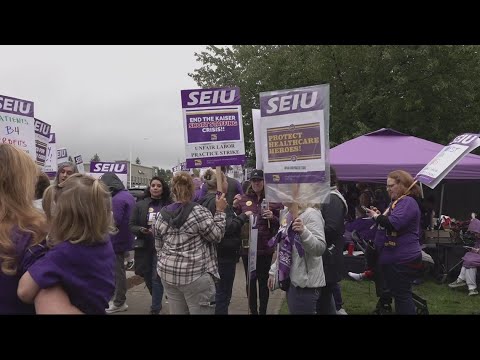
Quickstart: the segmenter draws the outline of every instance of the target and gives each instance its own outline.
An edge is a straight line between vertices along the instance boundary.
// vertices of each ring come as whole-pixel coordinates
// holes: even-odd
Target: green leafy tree
[[[162,168],[160,168],[158,172],[159,175],[158,176],[162,178],[168,183],[170,183],[171,179],[172,179],[173,175],[172,171],[169,169],[166,170]]]
[[[95,154],[91,159],[92,162],[97,162],[101,161],[99,156],[96,152]]]
[[[417,45],[413,46],[361,45],[346,46],[342,45],[319,46],[293,45],[284,46],[274,45],[239,45],[230,47],[207,46],[206,51],[195,54],[202,66],[189,75],[203,88],[231,86],[239,86],[241,92],[245,145],[250,167],[254,164],[255,154],[251,114],[251,109],[259,107],[259,93],[266,91],[288,89],[326,83],[330,84],[330,143],[331,147],[360,135],[386,127],[443,144],[449,143],[456,135],[466,132],[479,132],[480,92],[480,63],[479,46]]]

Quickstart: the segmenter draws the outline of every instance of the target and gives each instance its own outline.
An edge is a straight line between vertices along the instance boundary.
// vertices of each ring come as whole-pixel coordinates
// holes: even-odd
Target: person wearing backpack
[[[216,284],[216,302],[215,315],[228,315],[228,308],[231,298],[236,269],[236,265],[240,257],[241,237],[241,230],[243,226],[248,220],[252,212],[250,211],[237,215],[231,205],[227,205],[225,210],[226,220],[225,235],[217,247],[217,256],[220,279]],[[211,211],[214,216],[216,209],[215,199],[216,201],[217,177],[215,171],[208,169],[204,176],[205,182],[207,186],[207,192],[203,198],[197,202]],[[226,194],[228,187],[228,180],[224,173],[222,173],[222,192]]]

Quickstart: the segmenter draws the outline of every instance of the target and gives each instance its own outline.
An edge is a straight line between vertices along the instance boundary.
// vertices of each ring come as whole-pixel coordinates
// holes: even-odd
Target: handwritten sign
[[[0,143],[4,143],[13,145],[25,151],[32,159],[36,161],[37,157],[35,141],[35,131],[34,108],[33,102],[1,95],[0,96]]]

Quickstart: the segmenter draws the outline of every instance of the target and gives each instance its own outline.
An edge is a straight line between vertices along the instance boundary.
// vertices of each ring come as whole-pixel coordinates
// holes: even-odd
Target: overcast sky
[[[138,156],[143,164],[169,168],[177,164],[177,160],[185,161],[185,153],[180,90],[199,88],[187,74],[202,65],[195,61],[194,53],[204,50],[206,46],[197,45],[113,46],[0,46],[0,95],[34,101],[35,117],[52,125],[52,130],[56,133],[57,147],[67,147],[69,155],[81,154],[86,163],[97,152],[103,161],[128,160],[131,145],[133,162]]]

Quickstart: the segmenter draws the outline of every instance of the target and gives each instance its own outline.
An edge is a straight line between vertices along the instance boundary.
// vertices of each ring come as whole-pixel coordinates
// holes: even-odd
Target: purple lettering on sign
[[[305,112],[324,109],[327,97],[327,93],[328,89],[325,87],[314,86],[309,88],[304,88],[274,92],[265,92],[260,94],[260,100],[261,116],[263,117]]]
[[[90,165],[90,172],[93,173],[103,173],[112,172],[118,174],[127,174],[127,168],[128,170],[127,162],[91,162]]]
[[[312,172],[300,173],[296,172],[268,173],[264,173],[265,179],[266,184],[285,184],[308,183],[314,183],[325,182],[325,171],[314,171]]]
[[[32,117],[34,116],[34,103],[30,101],[21,99],[14,98],[2,95],[0,95],[0,112],[1,112]]]
[[[449,145],[454,144],[466,145],[467,146],[473,145],[473,143],[479,136],[479,134],[467,133],[466,133],[456,137]]]
[[[240,133],[238,117],[238,112],[221,112],[223,113],[205,114],[200,115],[196,114],[186,115],[186,120],[188,143],[205,142],[240,140]]]
[[[56,134],[54,133],[50,133],[50,137],[48,138],[50,138],[49,143],[56,143]]]
[[[223,105],[240,105],[240,90],[237,86],[232,88],[215,88],[207,89],[185,90],[181,90],[182,108],[188,108],[207,107]]]
[[[322,159],[320,142],[321,136],[319,123],[310,123],[308,124],[293,125],[267,129],[268,162],[273,162],[290,161],[305,160]]]

